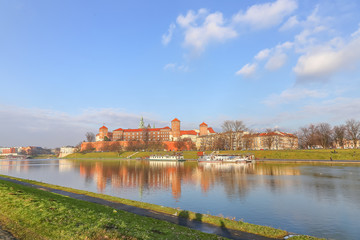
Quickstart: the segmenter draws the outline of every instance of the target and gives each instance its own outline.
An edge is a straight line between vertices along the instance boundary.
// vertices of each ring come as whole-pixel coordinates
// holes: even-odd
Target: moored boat
[[[215,154],[211,154],[209,155],[205,155],[201,156],[198,158],[198,162],[210,162],[214,163],[218,162],[239,163],[251,163],[255,161],[253,155],[242,156],[240,155],[225,155]]]
[[[147,158],[148,160],[155,161],[185,161],[184,156],[179,154],[175,154],[177,155],[152,155]]]

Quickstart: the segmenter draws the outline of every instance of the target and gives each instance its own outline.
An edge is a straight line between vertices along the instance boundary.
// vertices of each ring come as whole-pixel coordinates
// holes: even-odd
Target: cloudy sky
[[[0,146],[12,146],[31,145],[49,147],[74,145],[83,140],[87,131],[97,132],[104,122],[111,130],[119,127],[126,128],[137,127],[140,117],[144,117],[146,123],[160,127],[167,126],[174,117],[180,118],[184,129],[194,129],[203,121],[219,130],[223,120],[242,120],[251,128],[257,129],[277,127],[285,131],[293,131],[310,123],[328,122],[334,125],[342,123],[351,118],[360,120],[360,2],[356,0],[301,0],[155,1],[94,1],[0,0]]]

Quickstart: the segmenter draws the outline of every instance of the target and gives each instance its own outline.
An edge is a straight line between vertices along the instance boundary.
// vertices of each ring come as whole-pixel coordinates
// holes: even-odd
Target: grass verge
[[[215,216],[204,214],[196,213],[184,210],[171,208],[148,203],[141,202],[127,199],[119,198],[107,195],[90,192],[54,185],[39,182],[35,181],[22,179],[1,175],[0,176],[15,179],[21,181],[62,190],[75,193],[82,194],[94,197],[100,198],[111,201],[125,204],[155,211],[166,213],[193,220],[196,220],[231,229],[238,230],[251,233],[273,238],[278,238],[280,239],[289,234],[288,232],[283,230],[277,229],[271,227],[252,224],[241,221],[236,221],[236,220],[219,216]],[[297,236],[297,239],[318,239],[307,236]]]
[[[75,199],[9,182],[0,180],[0,222],[3,227],[14,234],[14,236],[20,239],[224,239],[218,236],[204,233],[163,221],[140,216],[108,207]]]
[[[301,159],[306,160],[330,160],[330,156],[334,160],[360,160],[360,149],[336,149],[335,151],[330,149],[313,149],[309,150],[268,150],[246,151],[220,151],[220,154],[245,154],[249,153],[254,154],[256,158],[261,159],[286,159],[297,160]],[[129,155],[132,158],[139,158],[148,156],[154,154],[171,154],[174,152],[167,152],[163,151],[161,152],[140,152],[133,154],[136,152],[122,152],[119,154],[116,152],[103,152],[81,153],[76,153],[69,155],[64,158],[80,158],[78,159],[93,158],[99,159],[103,158],[110,159],[127,158]],[[197,151],[184,151],[183,154],[185,159],[198,159]],[[212,151],[206,151],[207,154]]]

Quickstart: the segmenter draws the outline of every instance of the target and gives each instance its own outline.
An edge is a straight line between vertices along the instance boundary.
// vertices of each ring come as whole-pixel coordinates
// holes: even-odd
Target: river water
[[[202,213],[229,217],[260,225],[266,225],[296,233],[332,239],[360,239],[360,165],[354,164],[293,164],[285,163],[223,164],[188,162],[183,163],[129,160],[113,160],[109,161],[99,160],[36,159],[32,160],[0,160],[0,174],[33,180],[140,201]]]

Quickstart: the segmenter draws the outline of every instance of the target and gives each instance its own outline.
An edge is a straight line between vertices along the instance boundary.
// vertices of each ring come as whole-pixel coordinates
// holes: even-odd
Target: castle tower
[[[180,120],[179,120],[176,118],[172,120],[171,123],[172,136],[175,138],[179,138],[180,136]]]
[[[208,133],[208,125],[207,124],[203,122],[202,124],[201,122],[199,129],[200,127],[200,136],[207,135]]]
[[[104,138],[104,137],[108,135],[108,128],[104,126],[103,125],[100,129],[99,127],[99,138],[103,140]]]
[[[139,129],[144,129],[145,127],[144,120],[143,122],[143,117],[142,117],[139,124]]]

